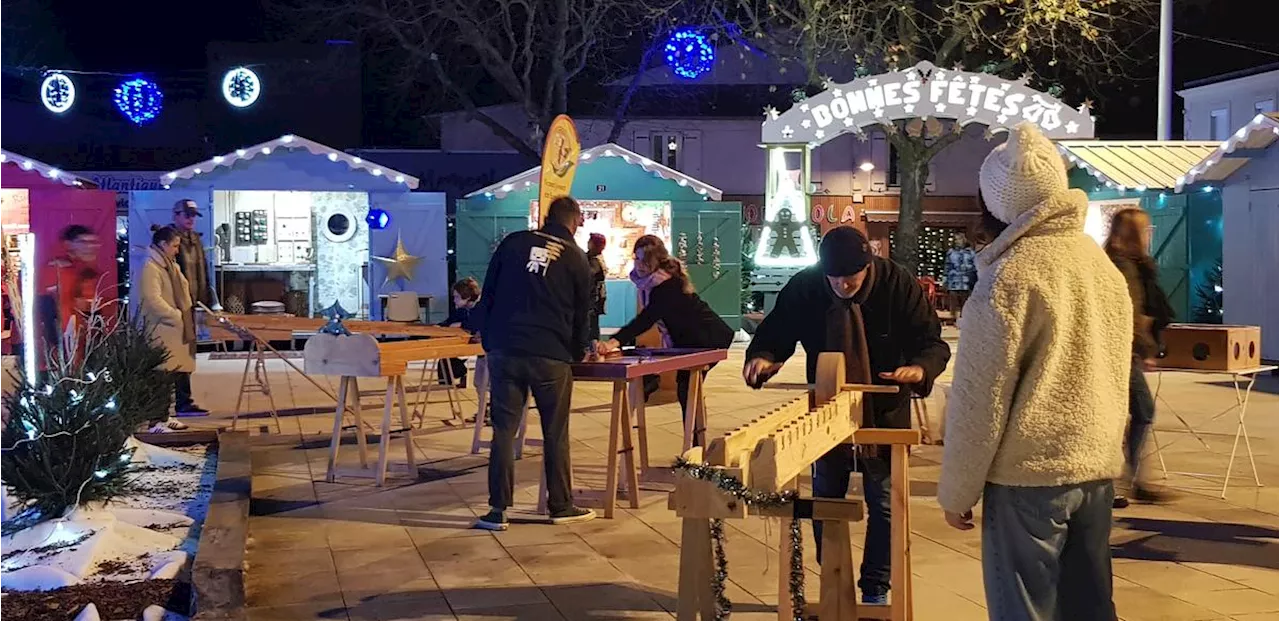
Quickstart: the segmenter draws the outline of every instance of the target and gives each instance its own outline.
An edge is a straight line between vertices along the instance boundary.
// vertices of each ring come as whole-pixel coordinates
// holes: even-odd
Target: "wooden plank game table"
[[[704,441],[707,415],[702,372],[714,364],[727,359],[727,349],[692,349],[671,348],[667,349],[637,349],[623,350],[623,355],[573,364],[572,371],[575,381],[610,382],[612,391],[607,472],[603,501],[604,518],[613,518],[618,495],[620,464],[630,508],[638,508],[640,473],[657,471],[649,466],[648,439],[643,396],[643,378],[647,375],[678,371],[690,371],[690,379],[688,401],[689,413],[684,419],[683,452]],[[538,513],[547,513],[545,471],[540,485]],[[634,440],[632,436],[633,414],[638,435],[640,462],[636,464]]]
[[[367,334],[336,335],[321,333],[309,338],[304,350],[304,365],[307,373],[341,376],[337,398],[326,478],[331,483],[339,476],[373,476],[378,486],[384,485],[388,467],[388,447],[391,433],[403,433],[408,474],[416,477],[417,467],[413,438],[413,428],[410,422],[403,380],[410,362],[479,355],[483,353],[480,344],[437,339],[385,342],[379,342]],[[373,471],[369,471],[363,419],[359,399],[358,381],[359,377],[386,377],[386,388],[377,462]],[[337,465],[344,415],[349,400],[355,418],[357,443],[361,469],[339,472]],[[396,430],[391,428],[391,413],[394,405],[399,406],[401,427]]]

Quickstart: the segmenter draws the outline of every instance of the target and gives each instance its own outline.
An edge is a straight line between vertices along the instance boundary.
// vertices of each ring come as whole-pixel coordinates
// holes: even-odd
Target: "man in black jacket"
[[[826,234],[819,247],[820,263],[795,274],[779,294],[774,309],[762,320],[746,353],[744,381],[756,388],[778,371],[794,352],[797,341],[805,347],[808,382],[813,384],[819,352],[842,351],[846,359],[846,383],[897,383],[910,390],[895,394],[869,394],[864,396],[864,426],[911,429],[910,391],[926,397],[950,358],[950,348],[941,338],[941,325],[917,280],[903,267],[874,255],[862,233],[851,227],[837,227]],[[852,445],[837,447],[814,464],[813,492],[816,497],[845,498],[855,463],[861,471],[868,514],[867,531],[859,583],[865,604],[887,603],[890,571],[890,467],[885,446],[855,457]],[[821,522],[813,522],[818,555],[821,560]]]
[[[588,317],[591,293],[590,272],[584,252],[576,245],[573,236],[581,222],[581,211],[575,199],[561,196],[550,204],[542,230],[511,233],[501,242],[490,261],[474,320],[483,340],[490,377],[491,422],[493,430],[489,468],[490,513],[479,519],[475,527],[490,530],[506,530],[508,522],[505,512],[512,504],[514,480],[514,439],[530,390],[538,410],[543,434],[548,503],[552,523],[563,524],[594,519],[594,511],[574,507],[571,488],[568,427],[573,383],[570,364],[583,360],[588,348]]]

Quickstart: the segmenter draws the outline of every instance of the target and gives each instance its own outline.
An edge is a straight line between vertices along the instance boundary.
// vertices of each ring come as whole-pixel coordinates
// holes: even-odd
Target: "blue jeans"
[[[813,496],[823,498],[845,498],[848,492],[850,477],[856,466],[863,473],[863,487],[867,513],[867,525],[858,584],[863,594],[881,595],[888,592],[890,585],[890,515],[891,509],[890,486],[890,463],[886,455],[872,457],[858,456],[855,461],[853,445],[840,445],[821,458],[813,465]],[[821,563],[822,547],[822,522],[816,520],[812,522],[817,558]]]
[[[982,553],[983,573],[989,618],[994,621],[1114,621],[1116,617],[1112,596],[1112,574],[1109,538],[1114,491],[1112,482],[1108,480],[1053,487],[1009,487],[987,483],[984,493],[982,521]]]
[[[1140,470],[1140,461],[1145,440],[1154,421],[1156,408],[1153,395],[1144,374],[1143,361],[1135,356],[1132,364],[1129,388],[1129,410],[1130,418],[1126,441],[1125,452],[1126,464],[1128,471],[1127,475],[1136,481]]]

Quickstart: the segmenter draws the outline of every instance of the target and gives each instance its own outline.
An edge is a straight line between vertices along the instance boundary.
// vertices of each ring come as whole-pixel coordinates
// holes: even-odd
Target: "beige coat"
[[[174,282],[166,268],[168,261],[153,247],[142,269],[139,285],[141,317],[153,328],[153,342],[165,348],[171,354],[164,370],[194,373],[196,366],[192,343],[185,343],[183,337],[184,329],[182,312],[176,300],[191,298],[190,289],[185,278],[179,274],[178,279],[182,284],[182,291],[175,292]]]
[[[1082,231],[1088,200],[1081,191],[1068,189],[1023,214],[977,256],[978,283],[960,320],[960,342],[947,404],[944,452],[937,496],[942,508],[960,514],[977,504],[986,483],[1019,487],[1047,487],[1113,479],[1122,473],[1121,443],[1128,417],[1133,312],[1125,280],[1099,246]]]

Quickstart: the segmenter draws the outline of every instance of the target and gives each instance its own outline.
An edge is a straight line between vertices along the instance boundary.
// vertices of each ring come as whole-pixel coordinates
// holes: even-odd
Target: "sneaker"
[[[861,603],[865,605],[888,605],[888,598],[887,593],[863,592],[861,600]]]
[[[503,531],[507,530],[509,523],[504,511],[496,510],[492,510],[484,516],[478,519],[473,528],[492,531]]]
[[[209,410],[203,408],[195,404],[191,404],[176,411],[176,415],[181,417],[198,416],[204,416],[209,414]]]
[[[1138,502],[1156,504],[1162,504],[1170,502],[1173,496],[1167,491],[1141,485],[1136,485],[1132,492],[1133,499]]]
[[[566,510],[552,513],[550,517],[551,524],[556,525],[561,525],[578,523],[590,521],[596,518],[596,514],[593,510],[574,506]]]
[[[167,420],[154,424],[149,430],[150,433],[168,433],[185,430],[190,426],[170,416]]]
[[[1113,499],[1113,509],[1124,509],[1129,507],[1130,501],[1125,497],[1121,495],[1116,495]]]

